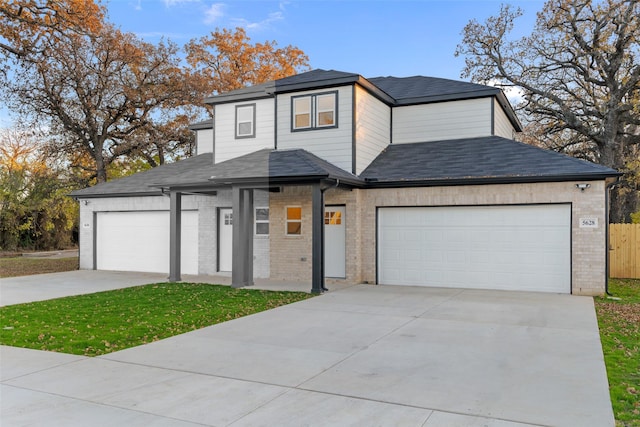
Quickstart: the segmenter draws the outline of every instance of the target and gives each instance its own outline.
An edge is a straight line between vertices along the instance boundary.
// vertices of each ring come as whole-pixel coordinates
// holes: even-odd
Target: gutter
[[[380,181],[376,178],[365,178],[366,188],[390,188],[413,187],[426,187],[449,186],[472,185],[508,184],[531,183],[561,182],[576,181],[596,181],[619,175],[614,175],[610,173],[601,173],[585,175],[583,174],[546,176],[501,176],[476,178],[465,177],[445,179],[407,180],[390,180]]]
[[[608,282],[610,271],[610,248],[609,250],[610,242],[609,220],[610,202],[610,190],[616,185],[620,183],[620,176],[616,176],[616,180],[606,185],[605,190],[605,246],[606,244],[605,251],[605,293],[609,296],[613,296],[609,291],[608,286]]]

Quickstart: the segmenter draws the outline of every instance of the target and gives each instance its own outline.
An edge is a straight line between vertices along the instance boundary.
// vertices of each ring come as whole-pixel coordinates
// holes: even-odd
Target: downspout
[[[609,296],[613,296],[609,291],[608,286],[608,282],[610,271],[610,241],[609,222],[610,200],[610,189],[619,183],[620,179],[619,175],[616,180],[606,185],[605,190],[605,237],[606,243],[605,279],[605,293]]]

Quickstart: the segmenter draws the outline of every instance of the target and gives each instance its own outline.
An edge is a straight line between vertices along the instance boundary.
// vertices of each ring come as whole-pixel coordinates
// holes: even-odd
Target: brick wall
[[[576,188],[576,182],[415,188],[359,190],[328,189],[325,193],[325,205],[346,205],[346,279],[329,279],[328,282],[375,283],[376,275],[376,207],[395,206],[448,206],[547,203],[572,203],[572,293],[580,295],[602,294],[604,290],[605,262],[605,196],[604,181],[594,182],[583,192]],[[311,186],[287,186],[279,193],[255,192],[254,203],[255,207],[270,206],[270,234],[268,238],[259,236],[254,239],[254,276],[281,280],[311,282],[311,245],[312,237]],[[80,268],[93,269],[93,211],[169,210],[169,198],[160,196],[98,199],[89,199],[87,205],[81,204],[80,227]],[[199,209],[199,274],[215,274],[217,270],[217,207],[231,207],[231,192],[226,190],[213,197],[197,196],[183,196],[183,209]],[[302,206],[302,233],[298,236],[287,236],[285,230],[285,210],[287,206]],[[579,228],[579,219],[584,217],[597,218],[598,228]]]
[[[591,187],[583,192],[576,187],[576,182],[525,184],[467,186],[389,189],[376,189],[363,192],[363,198],[360,204],[362,249],[362,265],[361,276],[363,281],[375,282],[376,268],[376,207],[395,206],[448,206],[547,203],[572,203],[572,293],[579,295],[595,295],[604,293],[605,267],[605,196],[604,181],[590,183]],[[598,219],[598,228],[579,228],[579,218],[590,217]]]
[[[270,197],[270,240],[271,248],[270,271],[272,280],[285,280],[310,282],[312,277],[312,266],[311,262],[312,246],[312,221],[311,186],[292,186],[283,188],[281,193],[272,193]],[[346,279],[328,278],[326,283],[360,283],[361,279],[360,212],[358,205],[358,190],[351,191],[335,188],[331,188],[325,191],[325,205],[344,205],[346,210],[345,214],[346,252]],[[302,206],[302,230],[300,236],[287,236],[285,231],[286,213],[286,206]]]

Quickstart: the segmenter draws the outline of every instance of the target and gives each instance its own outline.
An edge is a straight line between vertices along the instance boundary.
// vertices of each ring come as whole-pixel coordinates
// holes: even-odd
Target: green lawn
[[[601,297],[595,298],[595,302],[608,378],[610,386],[610,393],[617,426],[640,427],[640,279],[611,279],[609,283],[611,293],[621,300],[614,300]]]
[[[299,292],[280,292],[240,289],[218,285],[183,283],[160,283],[136,287],[30,303],[0,307],[0,344],[13,346],[91,356],[100,355],[151,342],[308,298],[310,294]]]

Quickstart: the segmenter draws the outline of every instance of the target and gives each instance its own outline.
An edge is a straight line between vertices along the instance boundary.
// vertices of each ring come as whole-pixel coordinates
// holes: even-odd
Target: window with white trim
[[[255,208],[255,236],[269,236],[269,208],[261,207]]]
[[[337,127],[337,101],[338,91],[322,93],[317,94],[296,96],[292,97],[292,130],[295,131]]]
[[[255,137],[255,104],[249,104],[247,105],[240,105],[236,106],[235,135],[236,139],[243,138],[250,138]]]
[[[304,129],[311,128],[311,96],[293,98],[293,129]]]
[[[335,93],[320,95],[316,96],[316,127],[326,127],[335,125],[335,100],[336,96]]]
[[[286,235],[301,235],[301,227],[302,223],[301,210],[301,206],[290,206],[286,208]]]

